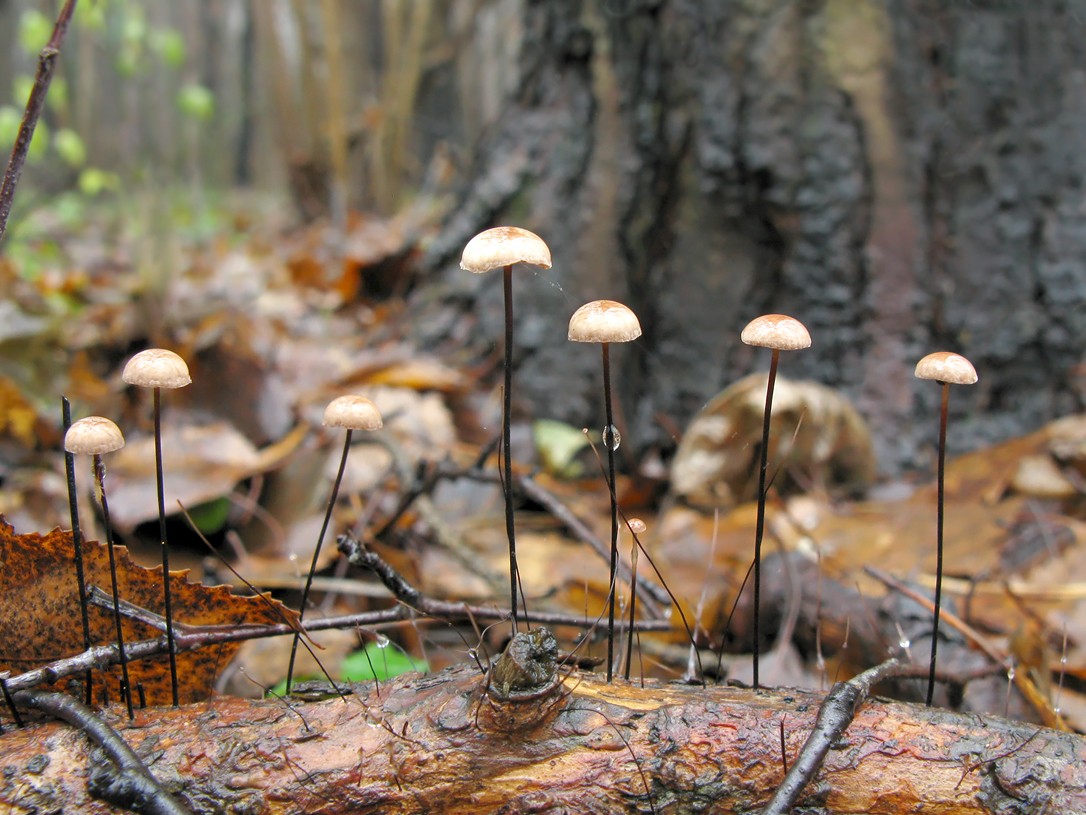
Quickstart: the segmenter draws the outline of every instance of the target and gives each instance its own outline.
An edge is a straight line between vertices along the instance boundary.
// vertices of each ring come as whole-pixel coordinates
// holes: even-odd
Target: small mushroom
[[[162,556],[162,564],[164,607],[171,679],[172,699],[174,708],[179,705],[179,697],[171,596],[162,463],[160,390],[165,389],[177,389],[189,385],[191,381],[187,364],[177,353],[166,349],[152,348],[138,353],[129,360],[122,373],[122,380],[128,384],[153,390],[153,406],[160,547]]]
[[[615,481],[615,452],[621,440],[613,421],[609,348],[611,343],[632,341],[641,335],[641,328],[635,313],[624,304],[611,300],[598,300],[587,303],[576,310],[569,321],[568,336],[569,341],[601,343],[606,424],[602,435],[608,456],[608,481],[611,505],[611,541],[609,583],[607,681],[612,682],[614,655],[614,622],[616,594],[616,577],[618,554],[618,511]]]
[[[473,237],[464,248],[461,260],[461,269],[474,273],[483,273],[499,268],[503,268],[504,306],[504,372],[502,425],[503,479],[507,537],[509,547],[511,611],[513,634],[518,631],[518,593],[519,573],[516,560],[515,527],[513,515],[513,491],[510,444],[512,361],[513,329],[512,268],[518,262],[547,269],[551,267],[551,254],[547,245],[538,235],[518,227],[502,226],[486,230]]]
[[[91,416],[74,422],[65,433],[64,442],[65,450],[74,455],[92,455],[92,465],[97,495],[101,504],[109,558],[114,618],[118,651],[118,659],[122,673],[122,694],[126,702],[129,719],[134,717],[132,697],[119,603],[119,593],[114,542],[105,487],[105,470],[102,455],[121,449],[125,443],[122,432],[115,423],[105,417]]]
[[[801,322],[789,316],[780,314],[762,315],[748,323],[741,333],[741,341],[748,345],[769,348],[772,352],[763,419],[763,427],[759,473],[758,499],[753,574],[753,672],[752,685],[756,691],[759,687],[760,609],[761,579],[761,550],[764,533],[769,438],[774,388],[780,352],[784,350],[797,350],[811,347],[811,338],[809,332]]]
[[[937,480],[937,552],[936,583],[934,599],[934,619],[930,655],[928,684],[925,704],[930,707],[933,701],[938,640],[941,610],[941,590],[943,565],[946,430],[947,431],[950,384],[970,385],[976,383],[978,378],[975,368],[964,356],[949,352],[935,352],[922,358],[916,365],[915,376],[920,379],[933,380],[942,386],[938,449]]]
[[[374,402],[368,398],[357,395],[343,395],[331,401],[326,407],[322,424],[328,427],[344,428],[346,432],[339,465],[304,587],[299,608],[299,625],[304,616],[323,541],[328,529],[346,466],[354,430],[376,431],[383,426],[382,416]],[[290,694],[297,651],[301,630],[294,632],[286,680],[286,693]]]

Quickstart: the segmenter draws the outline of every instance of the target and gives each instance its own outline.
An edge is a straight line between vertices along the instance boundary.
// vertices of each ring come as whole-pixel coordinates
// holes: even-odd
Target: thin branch
[[[44,106],[47,94],[55,69],[60,46],[75,8],[76,0],[66,0],[57,18],[50,40],[39,53],[37,72],[0,189],[0,243],[4,237],[17,186],[25,163],[36,126]]]
[[[109,803],[146,815],[188,815],[188,811],[179,804],[166,792],[140,759],[114,729],[105,722],[92,710],[74,697],[62,693],[24,690],[14,695],[16,702],[22,706],[38,709],[66,722],[82,732],[108,755],[116,765],[116,772],[103,774],[101,768],[91,776],[89,783],[95,787],[95,794]]]

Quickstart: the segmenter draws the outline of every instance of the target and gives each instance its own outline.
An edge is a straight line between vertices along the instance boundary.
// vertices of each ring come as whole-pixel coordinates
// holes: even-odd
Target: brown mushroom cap
[[[66,432],[64,439],[65,450],[74,454],[99,455],[116,451],[125,445],[123,434],[117,425],[107,418],[96,416],[89,416],[73,423]]]
[[[365,397],[351,394],[338,397],[328,404],[325,410],[322,425],[332,427],[341,427],[352,430],[363,430],[372,431],[382,428],[383,423],[381,414],[373,401]]]
[[[461,260],[461,269],[475,273],[482,273],[518,263],[523,263],[549,269],[552,264],[550,251],[547,245],[539,236],[523,228],[503,226],[489,229],[473,237],[464,248]]]
[[[945,383],[966,385],[976,383],[978,379],[976,371],[972,364],[963,356],[950,352],[943,351],[930,354],[922,358],[917,364],[915,370],[915,376],[921,379],[934,380]]]
[[[142,387],[175,389],[184,387],[192,383],[187,364],[179,355],[166,349],[152,348],[138,353],[129,360],[122,373],[122,378],[125,383]]]
[[[741,341],[748,345],[779,350],[797,350],[810,347],[812,342],[809,332],[801,322],[790,316],[779,314],[767,314],[754,319],[741,332]]]
[[[640,336],[642,332],[639,322],[633,311],[623,304],[612,300],[597,300],[585,304],[576,310],[569,321],[568,339],[572,341],[605,343],[630,341]]]

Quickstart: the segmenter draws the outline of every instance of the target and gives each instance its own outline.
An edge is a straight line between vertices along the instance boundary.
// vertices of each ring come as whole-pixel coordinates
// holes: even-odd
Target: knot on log
[[[562,684],[558,674],[556,639],[547,628],[539,627],[529,632],[515,634],[502,654],[492,666],[482,681],[479,720],[508,732],[530,728],[540,723],[554,707],[547,703],[559,690]]]

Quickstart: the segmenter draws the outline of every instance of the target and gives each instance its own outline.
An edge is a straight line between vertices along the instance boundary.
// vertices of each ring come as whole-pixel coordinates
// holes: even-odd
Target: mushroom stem
[[[637,587],[638,541],[635,533],[631,532],[634,536],[631,552],[631,571],[630,594],[629,625],[627,633],[627,641],[624,670],[624,680],[629,681],[631,671],[632,655],[634,644]]]
[[[341,457],[324,518],[312,559],[300,602],[298,620],[301,626],[308,600],[323,541],[330,523],[331,516],[336,502],[344,473],[352,439],[352,429],[347,428]],[[297,650],[301,634],[300,630],[294,633],[288,667],[285,695],[289,695],[291,688]]]
[[[515,531],[513,504],[513,481],[511,469],[511,400],[513,333],[512,274],[512,264],[503,266],[504,310],[505,329],[504,346],[504,371],[502,429],[503,482],[507,537],[509,546],[511,610],[513,635],[518,632],[518,598],[519,571],[516,554]]]
[[[104,483],[105,469],[101,454],[93,454],[93,468],[97,491],[101,504],[109,558],[113,606],[119,661],[122,673],[122,694],[126,702],[128,715],[130,720],[134,718],[131,686],[125,649],[119,602],[119,591],[113,533]]]
[[[936,660],[941,610],[941,597],[943,565],[944,517],[945,480],[945,456],[950,384],[946,382],[940,382],[942,389],[939,434],[937,474],[937,550],[936,581],[934,597],[934,612],[926,703],[928,707],[932,706],[935,681]]]
[[[74,454],[65,449],[65,465],[73,543],[76,577],[79,594],[84,651],[88,650],[90,646],[88,605],[85,578],[81,531],[79,520],[74,461]],[[62,396],[62,422],[66,433],[71,426],[71,406],[67,396]],[[89,669],[85,675],[85,698],[88,705],[92,704],[92,675]]]
[[[160,388],[153,387],[153,412],[156,466],[156,477],[160,544],[162,559],[163,597],[170,671],[172,698],[173,707],[179,707],[179,692],[172,611],[172,607],[164,493],[164,484],[162,460]]]
[[[780,354],[780,349],[773,349],[767,385],[760,456],[758,495],[753,575],[753,672],[752,685],[754,690],[759,690],[760,609],[761,579],[761,552],[765,523],[766,485],[768,465],[768,453],[772,405],[775,381]]]
[[[611,531],[608,612],[608,632],[607,683],[612,682],[614,654],[614,630],[616,590],[618,523],[615,465],[615,445],[610,374],[609,342],[601,342],[606,422],[602,438],[608,454],[608,479],[611,509]]]

